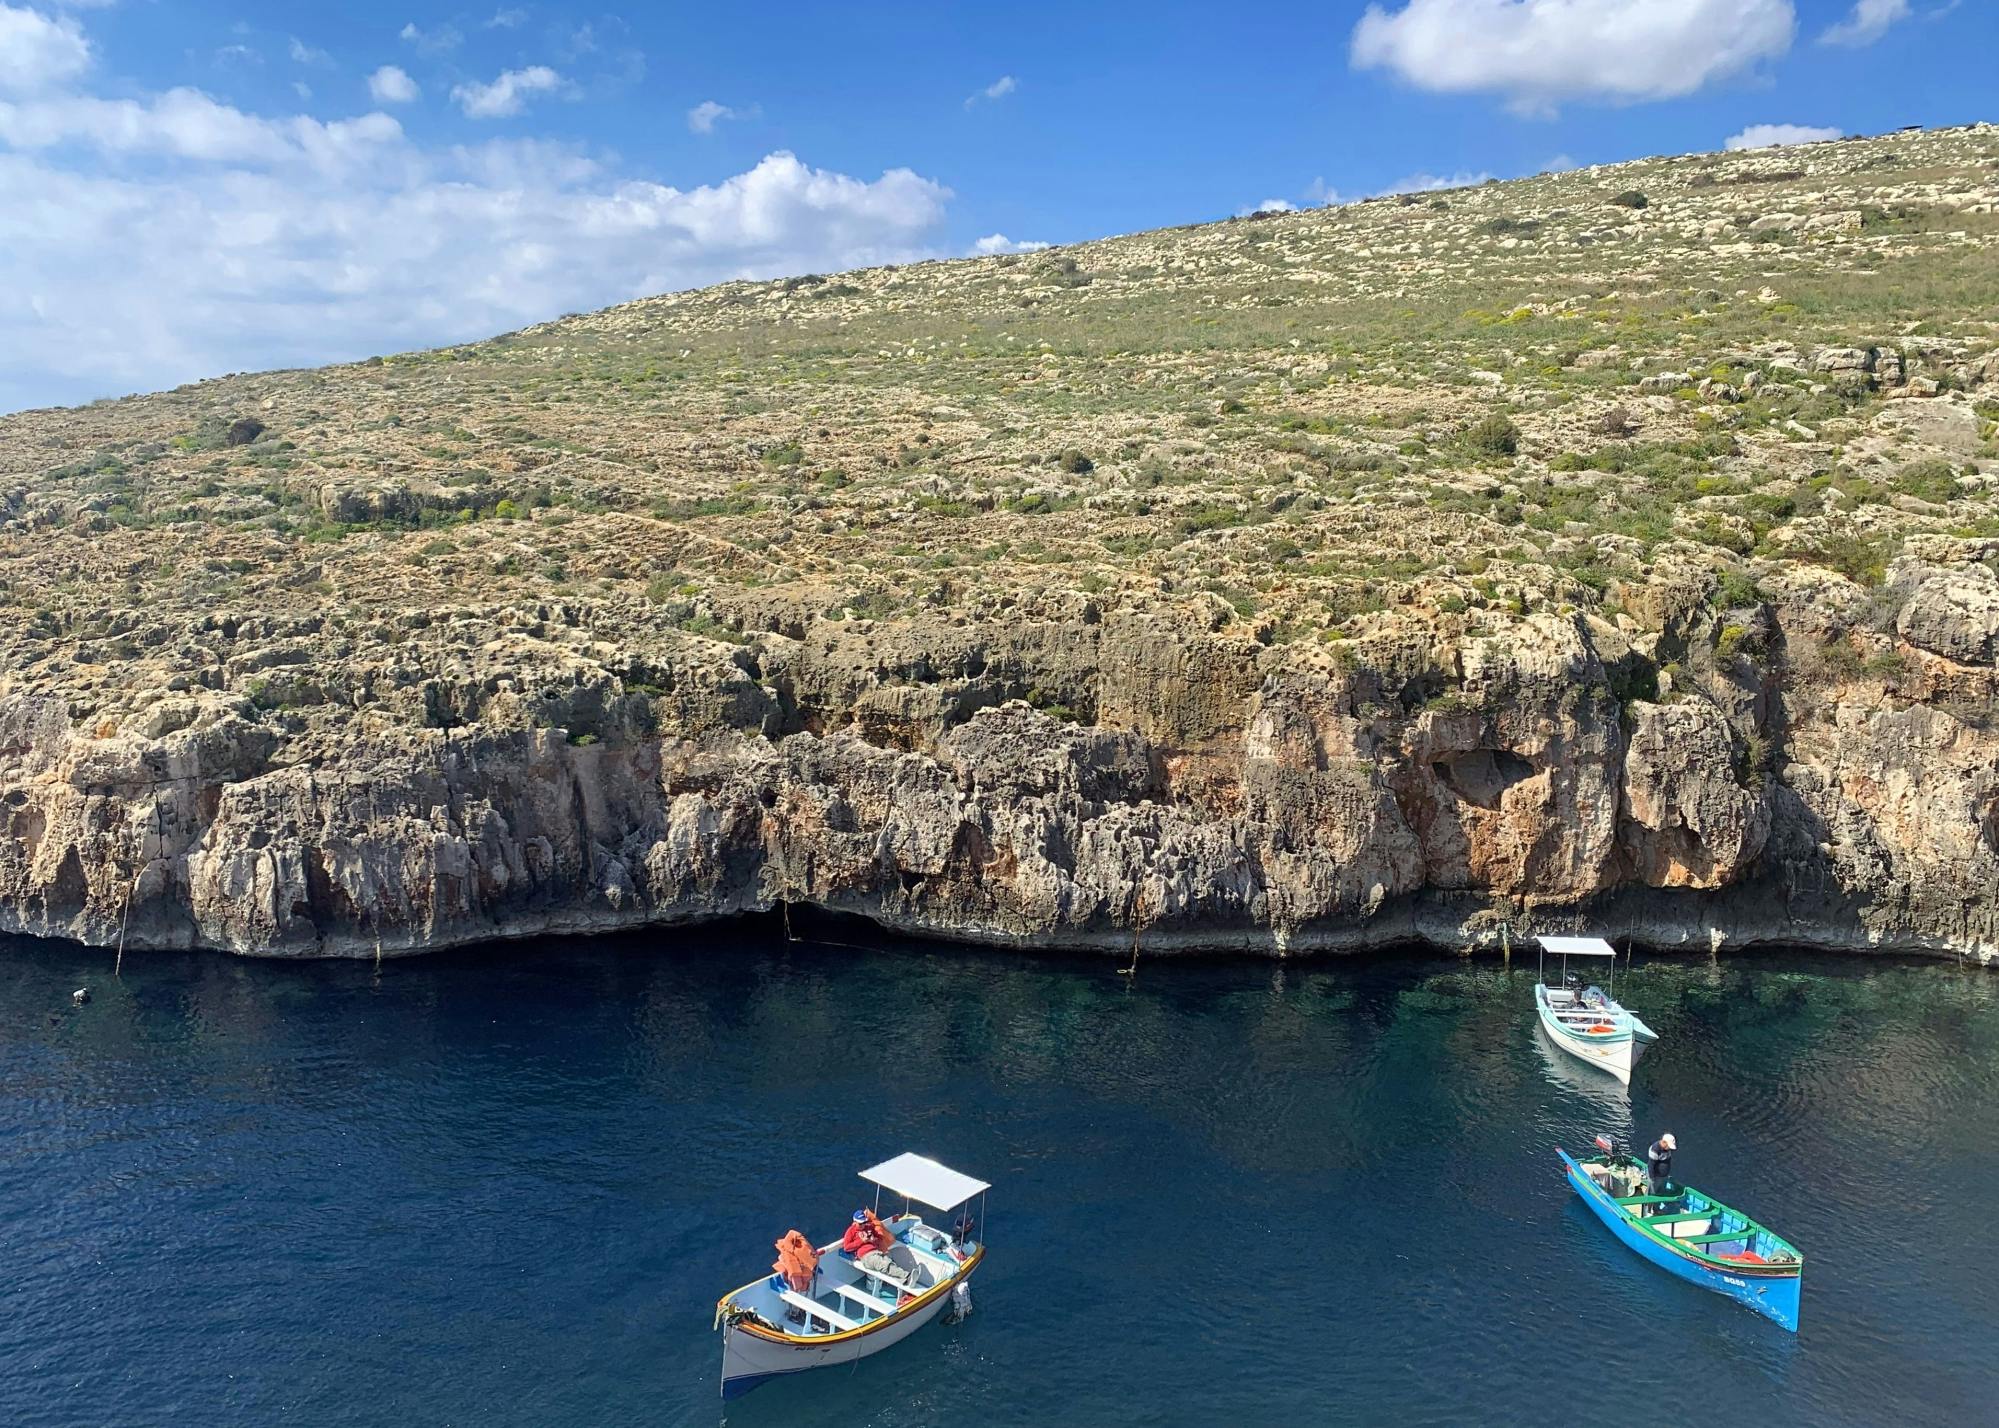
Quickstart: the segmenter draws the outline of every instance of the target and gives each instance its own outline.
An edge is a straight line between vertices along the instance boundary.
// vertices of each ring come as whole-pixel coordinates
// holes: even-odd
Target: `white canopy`
[[[1615,957],[1616,953],[1611,944],[1599,938],[1557,936],[1541,936],[1536,939],[1545,951],[1557,955]]]
[[[891,1191],[941,1211],[950,1211],[991,1187],[986,1184],[920,1155],[905,1153],[861,1172],[861,1177]]]

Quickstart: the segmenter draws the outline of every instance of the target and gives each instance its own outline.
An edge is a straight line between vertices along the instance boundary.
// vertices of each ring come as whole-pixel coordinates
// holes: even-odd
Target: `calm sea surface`
[[[1104,964],[928,948],[791,945],[758,923],[714,933],[524,946],[371,965],[254,963],[217,956],[132,955],[114,982],[106,954],[53,945],[0,945],[0,1422],[9,1425],[976,1425],[1555,1422],[1834,1424],[1994,1421],[1999,1412],[1999,976],[1951,967],[1774,955],[1723,962],[1641,959],[1619,989],[1662,1035],[1629,1096],[1544,1048],[1530,1014],[1531,962],[1145,963],[1129,981]],[[718,1294],[765,1271],[785,1228],[828,1238],[863,1196],[858,1168],[912,1148],[995,1182],[974,1314],[857,1365],[770,1384],[722,1410],[711,1316]],[[1623,1250],[1563,1184],[1553,1147],[1675,1130],[1683,1176],[1770,1223],[1808,1255],[1800,1335],[1672,1278]]]

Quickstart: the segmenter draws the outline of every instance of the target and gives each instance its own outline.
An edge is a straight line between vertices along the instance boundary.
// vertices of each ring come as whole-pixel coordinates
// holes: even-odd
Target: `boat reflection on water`
[[[1585,1101],[1593,1112],[1629,1130],[1631,1118],[1628,1084],[1579,1061],[1554,1044],[1552,1037],[1537,1018],[1532,1035],[1532,1041],[1550,1082],[1560,1089],[1572,1093]]]

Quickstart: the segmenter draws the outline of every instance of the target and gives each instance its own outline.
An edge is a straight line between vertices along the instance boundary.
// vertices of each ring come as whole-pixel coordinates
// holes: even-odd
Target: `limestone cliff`
[[[246,375],[69,411],[0,415],[0,928],[111,945],[369,956],[549,930],[661,925],[795,902],[862,914],[898,928],[1023,945],[1288,951],[1586,926],[1664,944],[1772,941],[1994,957],[1999,933],[1999,128],[1977,127],[1781,150],[1691,156],[1115,239],[1056,252],[751,283],[649,299],[478,343],[313,371]]]
[[[371,670],[380,704],[408,713],[401,728],[358,717],[287,737],[247,698],[190,690],[115,733],[76,727],[53,698],[15,695],[0,702],[0,913],[14,930],[141,947],[195,945],[258,953],[371,955],[530,932],[676,922],[793,901],[864,914],[898,928],[1031,945],[1188,946],[1294,951],[1426,936],[1444,942],[1578,922],[1662,943],[1767,940],[1991,955],[1999,946],[1999,748],[1988,612],[1998,590],[1987,545],[1953,568],[1914,563],[1895,575],[1908,600],[1867,651],[1802,680],[1777,651],[1856,638],[1839,622],[1837,578],[1755,611],[1680,610],[1669,673],[1610,624],[1578,614],[1529,616],[1477,634],[1453,617],[1409,611],[1372,636],[1333,647],[1268,644],[1240,622],[1199,630],[1202,615],[1018,607],[949,627],[831,626],[734,645],[690,638],[645,665],[646,691],[586,629],[617,611],[552,606],[535,651],[488,649],[483,666],[427,671],[420,657]],[[1715,649],[1728,620],[1758,627],[1759,652]],[[1021,700],[1028,679],[1074,703],[1058,717]],[[261,644],[269,632],[241,625],[233,640]]]

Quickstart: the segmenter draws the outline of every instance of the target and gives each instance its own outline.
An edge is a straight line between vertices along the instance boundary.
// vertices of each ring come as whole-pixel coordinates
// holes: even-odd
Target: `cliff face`
[[[1080,608],[1013,609],[967,624],[820,628],[736,646],[694,639],[649,667],[648,694],[599,662],[584,608],[550,608],[535,652],[497,651],[447,680],[389,664],[373,672],[411,725],[370,729],[362,719],[286,741],[250,701],[201,691],[161,701],[138,727],[105,732],[75,727],[54,699],[17,695],[0,702],[0,905],[9,929],[135,947],[199,945],[256,953],[370,955],[529,932],[668,923],[797,901],[859,913],[907,930],[1040,945],[1131,946],[1308,950],[1419,936],[1446,942],[1583,923],[1663,943],[1766,940],[1993,955],[1999,948],[1999,747],[1989,618],[1999,592],[1986,543],[1953,569],[1913,562],[1894,575],[1907,600],[1886,628],[1856,637],[1838,610],[1838,577],[1783,592],[1784,603],[1728,613],[1696,600],[1667,620],[1669,648],[1637,649],[1613,624],[1581,614],[1528,616],[1476,635],[1462,620],[1414,610],[1350,647],[1271,645],[1198,603],[1172,619]],[[1021,700],[1024,673],[1090,710],[1088,726]],[[1784,647],[1825,652],[1829,628],[1848,653],[1802,678]],[[1717,651],[1720,631],[1753,627],[1756,649]],[[445,706],[460,709],[460,728],[435,727]]]
[[[1980,127],[1791,149],[1679,158],[1110,240],[1052,253],[753,283],[645,300],[468,346],[315,371],[250,375],[69,411],[0,417],[0,927],[111,944],[361,956],[542,931],[660,924],[798,901],[941,935],[1043,945],[1287,951],[1585,926],[1669,944],[1767,940],[1995,956],[1999,923],[1999,129]]]

